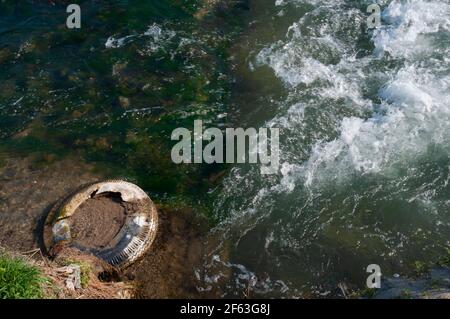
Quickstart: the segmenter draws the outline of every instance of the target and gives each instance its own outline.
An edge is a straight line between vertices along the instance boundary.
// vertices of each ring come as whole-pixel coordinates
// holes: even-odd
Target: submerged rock
[[[13,58],[13,54],[9,48],[5,48],[0,50],[0,64],[4,63],[8,61],[12,58]]]

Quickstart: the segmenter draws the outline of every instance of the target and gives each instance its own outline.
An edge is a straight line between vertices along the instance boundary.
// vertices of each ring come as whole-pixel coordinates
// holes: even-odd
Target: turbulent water
[[[335,295],[339,283],[364,289],[369,264],[379,264],[384,275],[409,272],[415,261],[427,261],[435,259],[449,247],[450,223],[450,3],[446,1],[382,1],[382,18],[380,28],[367,30],[367,7],[373,1],[319,1],[280,0],[259,2],[260,12],[246,38],[249,48],[244,49],[246,80],[258,78],[281,88],[274,90],[254,89],[250,92],[257,103],[249,113],[249,106],[242,107],[249,115],[246,122],[281,128],[282,171],[275,177],[261,176],[257,167],[235,167],[224,182],[216,203],[216,214],[224,218],[211,237],[211,249],[206,261],[208,289],[219,283],[226,285],[228,295],[238,295],[248,288],[258,296],[282,296]],[[249,103],[241,92],[235,103]]]
[[[206,205],[219,223],[210,231],[203,266],[196,269],[199,291],[219,291],[226,297],[321,297],[341,295],[339,287],[365,288],[368,264],[379,264],[385,276],[410,272],[415,261],[426,262],[438,259],[450,245],[450,2],[446,0],[405,0],[377,1],[382,9],[381,27],[367,29],[367,7],[375,1],[337,0],[259,0],[239,1],[233,10],[220,11],[200,19],[194,15],[201,6],[201,1],[99,1],[82,1],[84,18],[81,31],[69,31],[63,26],[66,18],[65,5],[43,1],[1,1],[0,9],[0,168],[3,158],[30,155],[46,165],[68,154],[110,169],[114,178],[123,177],[136,182],[161,203],[193,207],[200,215]],[[170,161],[170,134],[175,127],[192,128],[194,119],[202,119],[208,126],[269,127],[280,128],[281,167],[278,175],[261,175],[259,165],[237,165],[233,167],[177,166]],[[221,182],[217,182],[224,171],[228,174]]]

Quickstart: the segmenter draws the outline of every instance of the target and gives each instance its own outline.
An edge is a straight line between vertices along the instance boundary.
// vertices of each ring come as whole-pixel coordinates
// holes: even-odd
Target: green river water
[[[268,0],[232,1],[200,18],[196,14],[203,4],[200,0],[116,1],[80,1],[83,17],[81,30],[68,30],[65,25],[65,1],[7,1],[0,1],[0,164],[9,157],[32,156],[38,161],[55,161],[68,155],[79,157],[118,178],[125,178],[137,183],[157,201],[191,206],[209,218],[212,224],[202,267],[196,270],[199,290],[208,291],[219,286],[226,297],[239,297],[249,285],[256,296],[273,297],[330,296],[336,294],[338,283],[344,282],[355,288],[364,288],[368,264],[380,264],[384,276],[410,272],[414,263],[435,260],[447,252],[450,242],[450,3],[446,0],[378,1],[383,11],[380,29],[367,30],[367,6],[374,1]],[[281,130],[281,169],[277,175],[260,175],[259,165],[174,165],[170,157],[172,131],[178,127],[192,128],[196,119],[202,119],[207,127],[275,127]]]

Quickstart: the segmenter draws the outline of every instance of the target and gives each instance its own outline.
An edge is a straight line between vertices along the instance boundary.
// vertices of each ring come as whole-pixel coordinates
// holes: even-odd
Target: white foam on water
[[[256,66],[266,65],[270,66],[282,81],[293,89],[301,85],[311,86],[319,82],[324,82],[328,85],[324,85],[315,93],[326,98],[330,97],[335,99],[342,98],[347,98],[360,105],[364,103],[361,96],[358,83],[364,81],[365,75],[357,70],[362,68],[368,60],[355,60],[355,41],[346,42],[333,35],[344,30],[344,28],[351,29],[353,33],[359,32],[359,26],[364,18],[359,10],[344,10],[344,18],[341,11],[334,11],[329,8],[320,6],[315,10],[301,18],[299,22],[291,25],[286,34],[287,41],[281,40],[261,50],[256,59]],[[311,23],[318,24],[316,29],[309,28],[306,35],[302,34],[302,29],[305,25]],[[350,27],[342,22],[344,20],[351,25]],[[328,18],[323,18],[324,13]]]
[[[384,76],[391,79],[384,86],[379,88],[379,97],[382,101],[380,107],[383,112],[375,112],[371,118],[367,119],[355,117],[343,118],[340,127],[341,135],[330,142],[318,141],[312,148],[310,158],[304,163],[284,163],[281,171],[285,181],[289,180],[287,189],[293,190],[291,173],[295,172],[299,179],[303,179],[306,186],[327,178],[330,170],[346,173],[350,168],[363,173],[377,173],[399,160],[406,160],[398,153],[404,153],[410,158],[425,152],[431,142],[448,143],[450,138],[444,133],[450,130],[449,77],[436,75],[428,68],[422,68],[418,62],[411,60],[417,52],[422,51],[422,45],[426,40],[422,36],[442,29],[449,30],[450,5],[441,1],[394,1],[383,11],[384,25],[374,32],[372,39],[375,48],[373,57],[357,59],[351,53],[351,49],[323,32],[329,32],[326,27],[320,29],[321,37],[312,39],[340,53],[342,59],[336,64],[325,64],[312,57],[302,44],[311,41],[310,37],[304,40],[300,31],[301,23],[294,23],[287,33],[287,41],[279,41],[261,51],[257,57],[258,65],[269,65],[283,82],[294,90],[299,85],[310,85],[316,81],[323,80],[328,84],[316,89],[319,96],[336,98],[347,97],[358,106],[373,107],[372,103],[361,96],[360,89],[361,84],[371,79],[364,69],[382,53],[389,52],[392,56],[408,59],[400,70],[390,70]],[[305,104],[297,103],[289,108],[286,115],[279,115],[271,121],[287,128],[294,121],[302,121]],[[448,59],[444,57],[447,65],[443,66],[442,61],[438,61],[439,67],[449,69]],[[277,1],[277,5],[282,5],[285,1]]]
[[[376,113],[370,119],[346,118],[341,122],[341,136],[331,142],[315,144],[310,158],[303,166],[306,185],[311,185],[322,169],[326,173],[331,166],[334,171],[346,171],[352,168],[362,173],[377,173],[398,162],[413,158],[424,153],[431,143],[438,143],[448,148],[450,135],[442,134],[450,131],[450,98],[449,75],[435,75],[429,64],[426,69],[421,67],[421,62],[410,59],[405,62],[403,67],[388,74],[392,79],[381,88],[378,95],[382,100],[385,114]],[[393,23],[382,27],[374,33],[375,54],[378,55],[381,51],[405,58],[411,57],[422,49],[423,40],[419,36],[436,31],[443,25],[443,12],[449,20],[450,14],[449,6],[441,2],[432,3],[421,1],[408,2],[392,1],[383,14],[386,20]],[[408,45],[402,42],[408,40]],[[431,19],[435,16],[436,20]]]
[[[349,9],[347,2],[277,0],[275,4],[280,7],[292,3],[308,3],[317,6],[287,30],[285,38],[268,45],[257,54],[254,65],[258,67],[268,66],[283,83],[290,95],[268,126],[282,127],[285,144],[281,145],[282,165],[279,178],[265,179],[260,176],[257,169],[246,170],[236,167],[225,181],[222,194],[216,204],[218,212],[227,206],[228,216],[217,228],[217,233],[238,243],[260,225],[272,219],[277,220],[259,249],[268,253],[273,245],[297,251],[314,242],[324,230],[336,220],[352,217],[361,197],[371,198],[380,188],[372,188],[346,197],[340,205],[348,208],[348,201],[355,200],[354,211],[343,212],[334,206],[328,207],[328,198],[322,199],[322,192],[330,188],[351,187],[354,177],[375,176],[391,179],[394,192],[402,192],[409,179],[417,178],[422,173],[414,166],[435,146],[450,156],[450,70],[449,47],[442,47],[436,36],[449,36],[450,8],[448,1],[390,1],[383,11],[382,27],[372,32],[373,53],[358,56],[357,35],[365,25],[366,14],[356,9]],[[385,246],[379,251],[380,256],[395,257],[409,241],[408,235],[399,232],[383,230],[378,224],[361,226],[357,230],[349,220],[338,231],[350,230],[355,238],[362,231],[358,247],[365,241],[375,240],[379,246]],[[434,180],[415,188],[409,200],[430,206],[430,210],[438,217],[432,198],[437,192],[427,189],[435,184]],[[335,135],[304,131],[310,121],[316,121],[316,128],[325,131],[336,131]],[[312,109],[317,110],[330,113],[326,120],[307,114]],[[343,100],[351,115],[343,115],[329,104],[341,105]],[[248,198],[241,198],[242,188],[248,193]],[[291,144],[298,141],[313,140],[303,144]],[[283,199],[290,195],[291,205]],[[273,214],[288,216],[274,218]],[[283,215],[278,209],[283,205]],[[328,210],[330,215],[321,215]],[[438,220],[435,225],[443,224]]]
[[[176,32],[167,29],[163,29],[163,27],[155,23],[148,27],[148,28],[145,32],[141,34],[129,35],[121,37],[111,36],[108,38],[104,46],[109,49],[115,49],[123,47],[131,43],[137,39],[143,38],[147,38],[147,52],[155,52],[162,48],[176,36]]]
[[[165,43],[167,43],[173,39],[176,35],[175,31],[169,30],[163,30],[160,25],[155,24],[151,25],[148,29],[144,34],[145,36],[150,37],[150,41],[147,44],[147,51],[154,52],[155,52],[165,45]]]
[[[424,35],[437,32],[442,28],[450,30],[450,22],[449,18],[450,12],[450,4],[446,1],[425,1],[415,0],[413,1],[392,1],[384,11],[382,16],[384,21],[388,24],[375,31],[373,41],[376,48],[375,53],[380,54],[388,53],[394,57],[406,57],[433,50],[434,48]]]
[[[107,40],[105,44],[105,47],[109,49],[113,48],[115,48],[113,49],[122,47],[127,44],[131,42],[133,38],[137,37],[135,36],[132,35],[128,36],[117,38],[113,36],[110,36]]]

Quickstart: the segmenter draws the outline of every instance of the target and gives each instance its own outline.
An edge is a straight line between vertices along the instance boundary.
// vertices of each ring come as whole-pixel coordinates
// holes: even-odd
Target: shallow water
[[[207,211],[218,224],[210,233],[203,267],[196,269],[199,290],[208,292],[219,289],[224,296],[322,297],[339,295],[338,283],[344,283],[351,288],[364,288],[368,264],[379,264],[384,275],[411,272],[413,262],[437,260],[450,245],[449,189],[450,151],[450,3],[446,1],[383,1],[382,26],[376,30],[366,29],[366,7],[372,1],[254,0],[243,6],[199,20],[193,17],[198,1],[100,1],[99,5],[85,1],[82,6],[88,17],[79,32],[64,29],[65,6],[34,2],[2,2],[0,13],[0,166],[4,158],[33,155],[43,165],[68,155],[77,156],[116,177],[123,177],[136,182],[160,202],[183,201],[195,206],[199,214]],[[202,118],[209,126],[281,127],[281,172],[274,176],[261,176],[258,166],[174,166],[170,160],[170,132],[177,127],[192,127],[193,120]],[[210,181],[225,169],[227,176],[218,183]]]
[[[1,38],[0,67],[0,154],[43,152],[63,156],[75,152],[88,161],[99,163],[113,170],[115,176],[124,176],[135,181],[155,196],[177,196],[191,198],[203,188],[202,181],[213,169],[187,166],[180,169],[170,161],[171,133],[174,128],[186,125],[198,117],[207,122],[222,124],[227,119],[218,120],[217,115],[225,113],[229,82],[225,61],[225,49],[233,33],[232,26],[221,31],[214,23],[197,21],[193,16],[199,1],[99,1],[95,3],[86,0],[82,4],[82,29],[69,31],[65,26],[66,19],[65,6],[59,3],[52,5],[47,1],[6,1],[1,4],[0,34]]]

